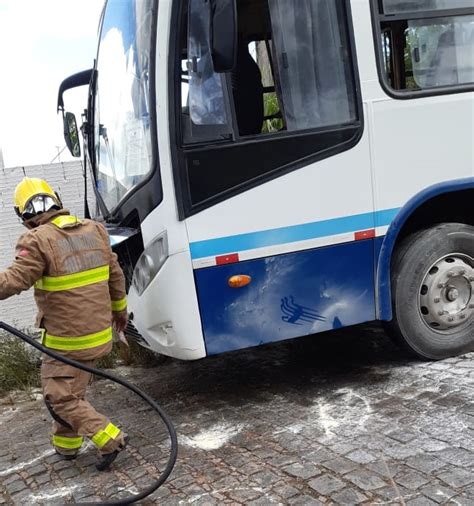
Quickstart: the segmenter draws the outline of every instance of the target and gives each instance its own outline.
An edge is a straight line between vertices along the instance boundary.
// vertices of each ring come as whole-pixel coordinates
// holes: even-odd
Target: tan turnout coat
[[[15,260],[9,268],[0,274],[0,301],[35,286],[35,298],[38,308],[37,326],[46,331],[45,345],[65,356],[82,361],[94,360],[108,353],[112,345],[111,340],[97,346],[84,349],[58,349],[52,340],[48,345],[48,335],[52,338],[59,337],[63,343],[65,338],[76,339],[110,332],[113,308],[117,312],[126,311],[125,279],[116,256],[111,249],[107,232],[101,224],[87,219],[80,220],[69,215],[67,210],[49,212],[38,216],[26,223],[29,229],[17,242]],[[84,286],[84,276],[92,282]]]

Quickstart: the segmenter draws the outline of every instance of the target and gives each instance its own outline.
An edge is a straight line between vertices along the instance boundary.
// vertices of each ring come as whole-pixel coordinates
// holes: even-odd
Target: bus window
[[[265,41],[251,42],[249,45],[249,52],[260,70],[262,80],[264,99],[264,112],[262,133],[273,133],[287,129],[283,118],[281,96],[281,90],[276,88],[273,58],[270,42],[267,38]]]
[[[210,22],[210,12],[203,0],[190,0],[188,55],[187,66],[189,74],[189,91],[188,102],[190,118],[195,125],[219,125],[226,123],[226,115],[223,88],[220,75],[214,72],[211,58],[208,26]]]
[[[472,0],[383,0],[382,4],[384,10],[384,14],[399,14],[409,12],[443,10],[465,8],[473,8]]]
[[[229,124],[229,107],[225,89],[225,83],[222,74],[214,73],[210,51],[210,36],[208,28],[210,24],[210,15],[209,4],[207,0],[189,0],[187,25],[188,29],[186,44],[186,48],[183,52],[181,61],[182,73],[181,83],[183,126],[183,140],[188,143],[229,138],[232,130]]]
[[[389,80],[394,80],[392,75],[393,71],[392,65],[391,48],[392,44],[391,40],[392,36],[390,29],[385,29],[382,33],[382,40],[381,38],[382,43],[383,63],[383,70],[385,74]]]
[[[382,57],[381,68],[383,80],[392,90],[416,93],[433,90],[460,87],[474,83],[474,7],[471,0],[423,0],[414,2],[403,0],[383,0],[378,16],[382,34],[380,52]],[[439,16],[441,12],[448,15]]]
[[[191,207],[203,203],[208,207],[214,198],[223,199],[226,191],[244,192],[246,184],[255,186],[257,180],[265,176],[275,177],[279,169],[288,172],[296,162],[316,157],[324,157],[348,149],[358,141],[361,128],[360,96],[357,92],[357,77],[352,45],[349,3],[330,0],[237,0],[238,34],[236,65],[232,71],[220,74],[213,72],[209,42],[209,2],[205,0],[188,0],[181,24],[179,52],[180,61],[175,67],[180,73],[181,98],[176,101],[180,108],[181,137],[178,141],[184,155],[184,193],[189,192],[187,199]]]
[[[114,1],[115,9],[106,10],[101,33],[97,65],[98,74],[96,91],[95,139],[97,170],[96,178],[97,186],[109,211],[113,210],[128,192],[146,179],[153,168],[152,151],[152,135],[150,117],[150,60],[152,36],[153,1]]]
[[[271,0],[269,4],[273,39],[276,57],[275,61],[281,86],[287,129],[294,131],[346,123],[354,120],[354,95],[351,86],[351,81],[347,79],[346,69],[349,64],[346,48],[347,44],[342,35],[340,16],[334,2],[315,2],[311,0]]]
[[[187,64],[188,74],[187,103],[183,112],[189,114],[192,125],[221,125],[226,123],[225,92],[223,84],[227,81],[235,114],[237,135],[244,136],[283,131],[298,131],[351,122],[355,119],[355,102],[350,75],[350,68],[344,26],[344,18],[334,2],[307,0],[267,0],[258,3],[238,2],[239,18],[239,38],[236,67],[227,77],[213,72],[209,46],[209,35],[205,28],[209,25],[209,10],[204,0],[190,0],[188,19]]]
[[[431,20],[409,20],[406,32],[406,40],[412,66],[415,85],[420,89],[444,86],[451,86],[474,82],[474,15],[448,18],[438,18]]]

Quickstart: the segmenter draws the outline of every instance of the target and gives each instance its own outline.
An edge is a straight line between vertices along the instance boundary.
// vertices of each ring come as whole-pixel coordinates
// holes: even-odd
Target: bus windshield
[[[97,188],[109,211],[114,210],[127,193],[146,179],[153,167],[152,152],[152,137],[150,121],[150,65],[153,13],[153,0],[108,0],[102,24],[97,61],[97,82],[95,92],[94,128],[95,170]]]

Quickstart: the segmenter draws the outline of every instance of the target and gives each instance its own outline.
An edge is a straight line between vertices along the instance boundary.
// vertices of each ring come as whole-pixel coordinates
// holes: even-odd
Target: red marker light
[[[369,229],[371,230],[367,230],[358,232],[355,233],[355,239],[356,241],[361,240],[375,238],[375,229]]]
[[[215,259],[216,261],[216,265],[221,265],[226,264],[239,262],[239,256],[236,252],[236,254],[230,254],[216,257]]]

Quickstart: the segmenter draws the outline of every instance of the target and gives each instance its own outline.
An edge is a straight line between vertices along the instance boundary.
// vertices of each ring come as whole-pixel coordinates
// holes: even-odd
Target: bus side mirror
[[[211,0],[211,52],[214,71],[217,73],[223,73],[231,71],[235,68],[237,60],[237,46],[238,28],[236,0]]]
[[[77,126],[76,119],[74,114],[69,112],[65,112],[63,116],[64,132],[64,136],[66,144],[73,157],[80,157],[81,153],[79,137],[79,132]]]

